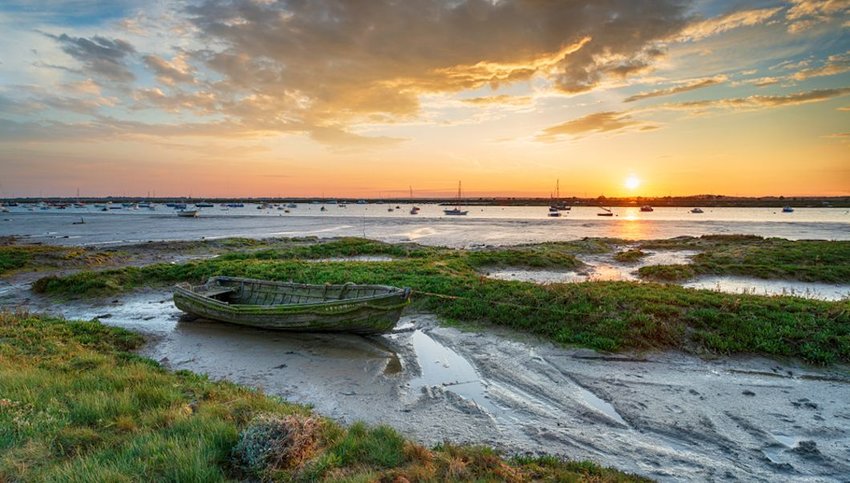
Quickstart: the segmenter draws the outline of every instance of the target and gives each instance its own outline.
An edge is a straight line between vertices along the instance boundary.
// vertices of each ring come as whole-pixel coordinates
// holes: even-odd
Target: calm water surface
[[[547,207],[467,207],[470,215],[462,217],[444,216],[440,205],[422,205],[419,215],[409,215],[410,204],[327,205],[303,204],[286,212],[275,208],[261,209],[249,204],[242,208],[203,208],[197,219],[178,218],[173,209],[158,205],[155,209],[124,209],[102,212],[92,207],[76,209],[31,211],[23,207],[11,208],[11,213],[0,213],[0,236],[15,235],[49,243],[85,245],[243,236],[249,237],[296,236],[361,236],[393,242],[410,241],[431,245],[466,246],[481,244],[502,245],[576,239],[586,237],[614,237],[634,240],[667,238],[686,235],[695,236],[707,234],[746,234],[793,239],[817,239],[850,240],[850,210],[842,208],[799,208],[792,214],[773,208],[707,208],[703,214],[691,214],[688,208],[657,208],[654,212],[642,213],[636,208],[614,208],[614,217],[598,217],[599,208],[576,207],[559,218],[547,217]],[[82,218],[86,224],[75,224]]]

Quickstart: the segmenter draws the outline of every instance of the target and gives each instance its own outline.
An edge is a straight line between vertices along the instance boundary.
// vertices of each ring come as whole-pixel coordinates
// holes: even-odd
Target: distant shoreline
[[[570,205],[577,206],[635,207],[646,205],[657,207],[727,207],[765,208],[790,206],[796,208],[850,208],[850,196],[832,197],[784,197],[780,196],[760,197],[738,197],[718,195],[697,195],[693,196],[659,197],[600,197],[592,198],[564,197],[558,199]],[[416,204],[434,203],[452,205],[458,203],[455,198],[438,197],[434,198],[352,198],[286,197],[236,198],[166,197],[153,198],[147,197],[21,197],[17,198],[0,198],[0,203],[79,203],[131,203],[144,202],[165,203],[178,202],[191,204],[200,202],[219,203],[282,203],[286,202],[327,204],[332,203],[354,204],[358,203],[377,204],[383,203]],[[553,199],[538,197],[470,197],[461,199],[461,204],[473,206],[545,206],[551,203]]]

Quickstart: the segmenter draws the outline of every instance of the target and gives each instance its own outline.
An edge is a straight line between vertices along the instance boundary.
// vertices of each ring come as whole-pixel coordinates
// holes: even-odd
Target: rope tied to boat
[[[412,295],[417,295],[419,294],[432,297],[449,300],[474,300],[471,297],[455,296],[418,290],[412,290]],[[513,307],[534,310],[541,311],[556,312],[551,309],[544,308],[539,306],[535,306],[506,302],[487,300],[488,304]]]

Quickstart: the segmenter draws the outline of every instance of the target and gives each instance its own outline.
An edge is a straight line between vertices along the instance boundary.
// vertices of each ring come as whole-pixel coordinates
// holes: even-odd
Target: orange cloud
[[[757,25],[765,22],[773,17],[783,9],[780,7],[759,9],[734,11],[724,15],[696,22],[689,25],[678,34],[676,38],[677,41],[693,41],[698,40],[734,29],[741,27]]]
[[[666,104],[660,107],[675,109],[701,110],[708,109],[738,109],[749,110],[789,106],[818,102],[834,98],[850,95],[850,87],[830,89],[820,89],[795,93],[787,95],[776,95],[770,96],[756,95],[740,98],[728,98],[724,99],[695,101]]]
[[[727,76],[721,75],[716,77],[692,80],[681,85],[669,88],[657,90],[636,94],[626,98],[623,102],[632,102],[644,99],[673,95],[713,86],[721,84],[727,81]]]
[[[642,121],[634,120],[629,113],[606,111],[591,114],[544,129],[537,137],[537,141],[550,142],[557,140],[560,136],[567,135],[579,135],[593,133],[611,132],[636,127],[643,131],[653,130],[658,127],[653,125],[648,125]]]

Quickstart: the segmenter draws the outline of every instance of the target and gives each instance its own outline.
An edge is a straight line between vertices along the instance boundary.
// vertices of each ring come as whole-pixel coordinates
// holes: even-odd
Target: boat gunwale
[[[270,311],[285,309],[308,309],[318,307],[326,307],[331,308],[344,305],[353,305],[391,310],[397,306],[373,306],[369,302],[390,298],[401,297],[402,301],[396,305],[403,306],[407,304],[411,292],[411,288],[401,288],[384,285],[360,284],[329,284],[323,285],[273,281],[235,277],[228,277],[218,276],[209,278],[206,284],[220,280],[256,283],[271,285],[295,287],[342,287],[379,288],[389,290],[385,294],[346,299],[294,304],[233,304],[210,297],[191,290],[192,286],[187,283],[178,284],[174,286],[175,295],[179,293],[188,298],[213,304],[217,306],[235,311],[244,311],[249,309],[253,311],[261,310]]]

